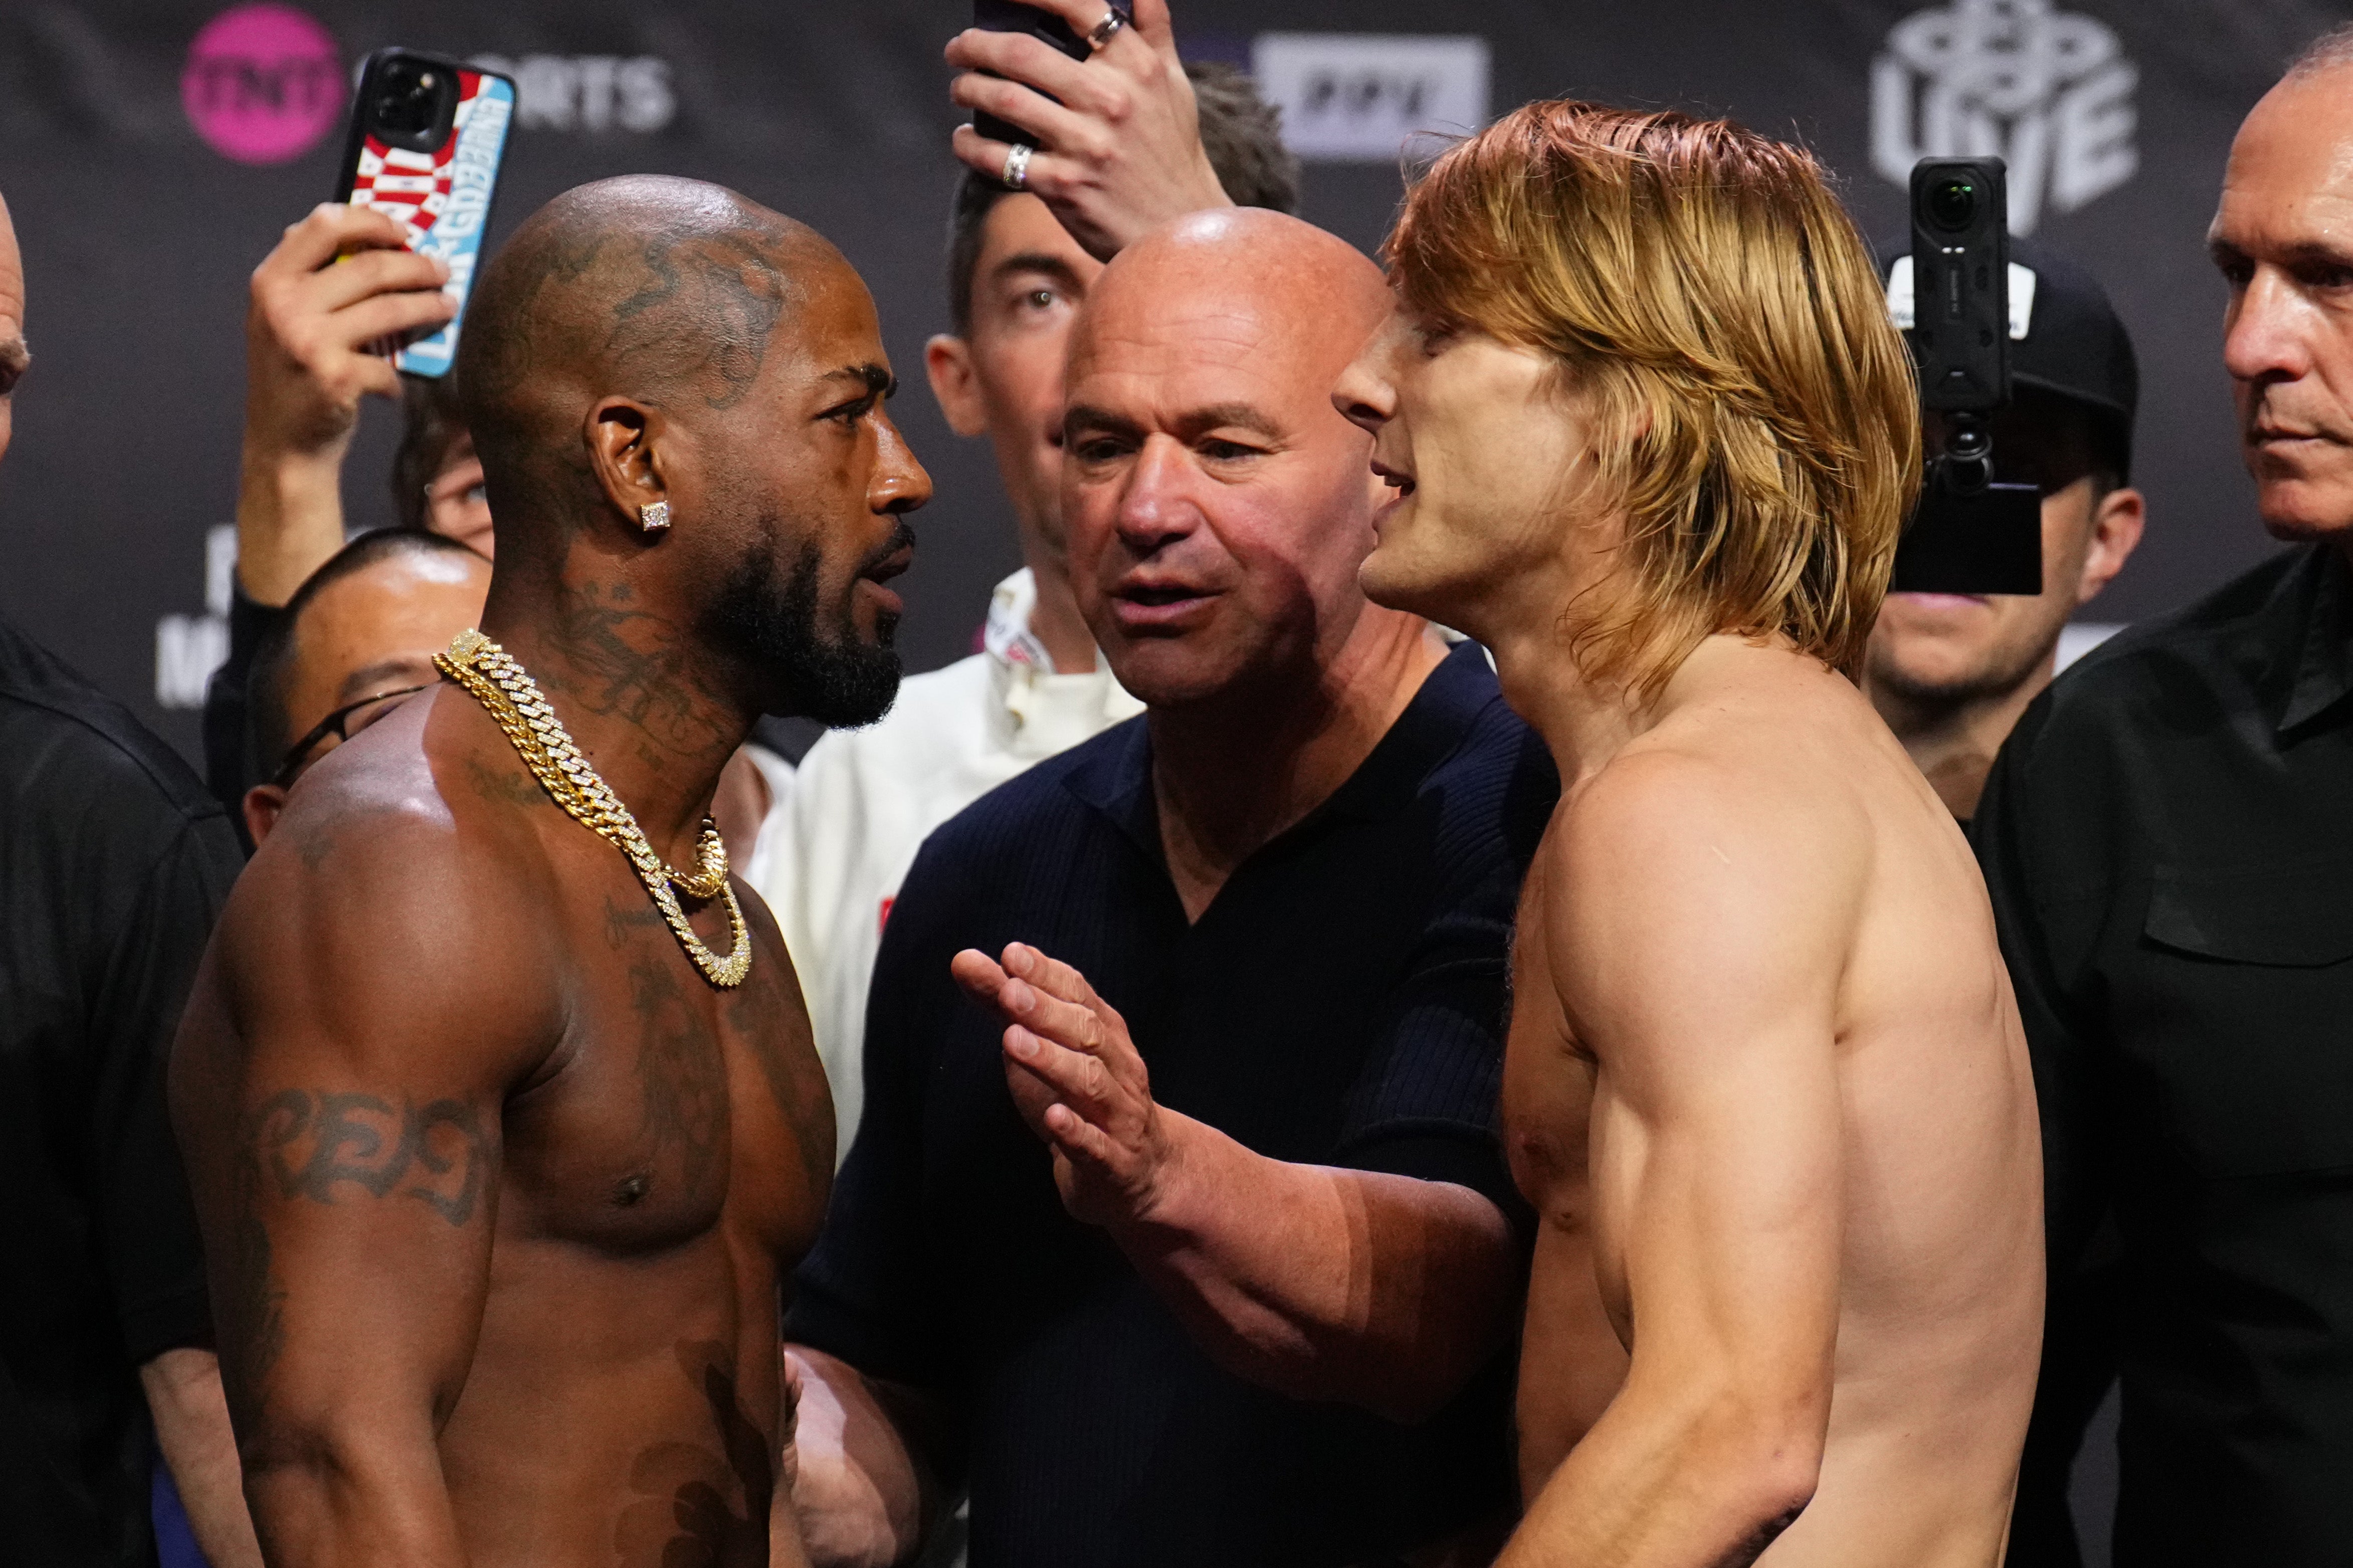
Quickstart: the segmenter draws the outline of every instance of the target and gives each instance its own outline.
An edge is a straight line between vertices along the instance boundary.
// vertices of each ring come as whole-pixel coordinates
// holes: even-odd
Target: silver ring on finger
[[[1100,52],[1120,30],[1131,25],[1131,19],[1126,13],[1114,6],[1107,11],[1105,16],[1084,36],[1092,52]]]
[[[1008,154],[1001,175],[1002,183],[1010,189],[1019,191],[1025,188],[1029,163],[1035,150],[1027,143],[1015,143]]]

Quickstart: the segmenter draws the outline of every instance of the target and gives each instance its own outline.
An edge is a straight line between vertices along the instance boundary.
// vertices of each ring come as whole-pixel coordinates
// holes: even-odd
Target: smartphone
[[[1060,16],[1015,0],[974,0],[974,27],[987,31],[1027,33],[1076,60],[1084,61],[1093,53],[1089,46]],[[1006,142],[1035,144],[1035,134],[990,114],[976,110],[973,126],[984,137]]]
[[[334,200],[385,213],[404,226],[407,249],[443,259],[451,273],[445,289],[458,303],[458,315],[429,336],[383,346],[401,372],[434,378],[446,374],[454,360],[464,310],[485,233],[516,96],[512,78],[445,58],[396,47],[368,55],[362,68]]]

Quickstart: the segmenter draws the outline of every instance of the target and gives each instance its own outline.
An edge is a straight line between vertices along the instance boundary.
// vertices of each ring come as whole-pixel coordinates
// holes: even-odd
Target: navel
[[[650,1192],[652,1178],[649,1173],[637,1173],[625,1177],[617,1184],[614,1192],[614,1200],[617,1206],[624,1207],[635,1206]]]

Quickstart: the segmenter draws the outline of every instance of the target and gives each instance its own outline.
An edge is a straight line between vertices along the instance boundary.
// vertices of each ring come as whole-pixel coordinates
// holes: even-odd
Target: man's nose
[[[1123,541],[1135,554],[1147,554],[1167,542],[1190,531],[1198,515],[1190,496],[1188,481],[1193,475],[1189,456],[1183,445],[1169,436],[1156,435],[1147,437],[1138,452],[1121,495],[1114,523]]]
[[[1377,436],[1381,428],[1396,414],[1397,397],[1395,388],[1381,373],[1377,363],[1385,338],[1377,338],[1343,372],[1330,396],[1335,408],[1352,422]]]
[[[2223,352],[2225,369],[2235,379],[2245,383],[2298,378],[2307,373],[2311,364],[2310,332],[2319,325],[2299,290],[2277,268],[2259,266],[2229,311]]]
[[[930,501],[934,491],[930,476],[888,416],[877,419],[879,440],[877,458],[868,494],[870,508],[878,514],[912,512]]]

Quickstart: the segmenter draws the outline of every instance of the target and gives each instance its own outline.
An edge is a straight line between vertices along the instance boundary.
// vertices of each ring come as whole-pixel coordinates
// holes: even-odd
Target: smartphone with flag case
[[[382,346],[401,372],[426,376],[445,374],[452,363],[476,266],[480,258],[517,94],[512,78],[441,58],[397,47],[371,53],[361,70],[334,200],[385,213],[403,226],[407,249],[443,259],[450,270],[446,290],[458,302],[458,315],[427,336]]]

